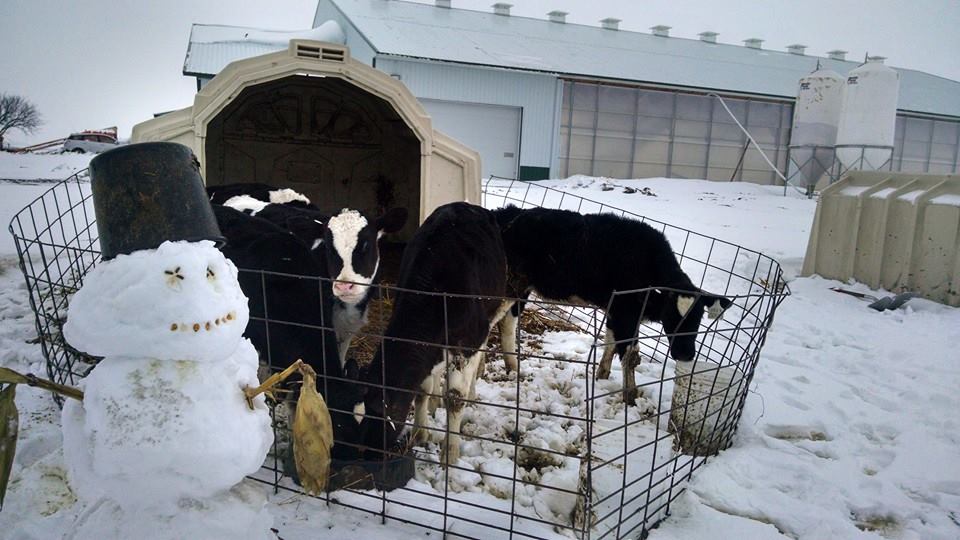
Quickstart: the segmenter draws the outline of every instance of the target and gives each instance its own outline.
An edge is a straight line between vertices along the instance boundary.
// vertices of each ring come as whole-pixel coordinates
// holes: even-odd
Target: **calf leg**
[[[506,365],[507,371],[518,371],[518,355],[519,351],[517,345],[517,328],[520,314],[523,309],[523,302],[515,302],[506,309],[503,314],[498,323],[500,332],[501,350]]]
[[[621,354],[621,362],[624,380],[623,385],[624,394],[623,399],[627,405],[635,405],[638,394],[635,378],[635,369],[639,362],[639,357],[638,346],[631,345],[626,348],[625,352]]]
[[[421,392],[415,398],[414,434],[413,439],[415,444],[423,443],[428,441],[431,436],[428,427],[428,419],[436,410],[434,395],[438,394],[440,390],[440,377],[442,374],[442,364],[438,364],[434,369],[421,384]]]
[[[637,349],[636,340],[641,318],[638,310],[631,309],[633,304],[622,304],[618,306],[613,306],[608,314],[609,329],[613,337],[613,341],[608,341],[608,345],[614,341],[618,343],[614,347],[621,360],[624,393],[623,398],[626,405],[634,405],[637,397],[637,392],[634,369],[639,362],[639,355]]]
[[[606,379],[610,377],[613,356],[615,352],[615,348],[613,332],[609,327],[606,330],[604,342],[604,351],[596,373],[596,379]]]
[[[447,428],[446,439],[441,457],[441,464],[445,466],[458,461],[460,456],[460,433],[464,403],[464,398],[469,391],[471,382],[475,377],[484,351],[480,350],[466,356],[461,352],[445,352],[447,368],[447,386],[444,399],[447,413]]]

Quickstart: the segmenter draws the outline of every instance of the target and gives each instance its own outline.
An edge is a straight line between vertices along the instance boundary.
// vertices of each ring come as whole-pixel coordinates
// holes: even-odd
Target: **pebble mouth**
[[[191,331],[198,333],[202,330],[210,332],[222,325],[228,324],[236,319],[236,315],[235,311],[231,311],[226,314],[211,321],[198,322],[192,323],[171,323],[169,328],[171,332],[184,331],[184,332]]]

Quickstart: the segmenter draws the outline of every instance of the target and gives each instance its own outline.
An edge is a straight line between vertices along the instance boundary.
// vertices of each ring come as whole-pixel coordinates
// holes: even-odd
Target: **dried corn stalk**
[[[18,431],[18,411],[14,403],[16,384],[7,384],[0,392],[0,509],[2,509],[3,501],[11,474],[16,447]]]
[[[316,495],[324,492],[328,480],[333,442],[333,432],[330,414],[322,396],[316,391],[315,372],[309,365],[304,364],[300,369],[303,379],[292,428],[294,459],[297,471],[301,484],[308,493]]]

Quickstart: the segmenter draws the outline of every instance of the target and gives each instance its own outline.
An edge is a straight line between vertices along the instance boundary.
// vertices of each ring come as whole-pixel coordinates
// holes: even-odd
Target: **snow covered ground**
[[[960,310],[914,299],[901,311],[877,313],[859,300],[827,290],[838,282],[798,276],[816,204],[779,189],[748,184],[664,179],[616,181],[579,177],[542,183],[578,195],[756,249],[781,261],[793,294],[781,307],[763,352],[734,445],[696,472],[687,492],[672,506],[672,516],[650,535],[654,540],[740,538],[960,538],[960,363],[954,345],[960,341]],[[0,520],[3,538],[43,539],[63,536],[80,511],[64,474],[58,411],[51,398],[37,390],[21,388],[17,400],[21,413],[21,436],[11,485]],[[268,505],[281,538],[424,538],[425,530],[392,522],[382,525],[375,517],[283,491]],[[36,334],[26,292],[8,238],[0,248],[0,365],[41,374],[45,373],[39,345],[28,343]],[[38,193],[37,186],[0,183],[0,223],[8,223],[10,216]],[[545,337],[545,349],[577,348],[576,339],[557,334]],[[563,507],[563,500],[540,500],[539,512]],[[466,462],[479,465],[486,450],[478,445],[478,456],[467,453]],[[853,284],[847,287],[867,292],[864,286]]]
[[[0,151],[0,182],[6,181],[25,182],[47,182],[61,180],[81,170],[86,169],[94,154],[52,153],[18,154]]]

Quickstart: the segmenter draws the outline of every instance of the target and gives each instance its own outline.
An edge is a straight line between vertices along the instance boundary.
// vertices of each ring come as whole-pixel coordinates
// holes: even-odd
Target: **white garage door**
[[[433,120],[433,127],[479,152],[482,160],[482,174],[484,178],[494,175],[509,178],[516,178],[518,170],[521,108],[515,107],[431,100],[421,100]]]

